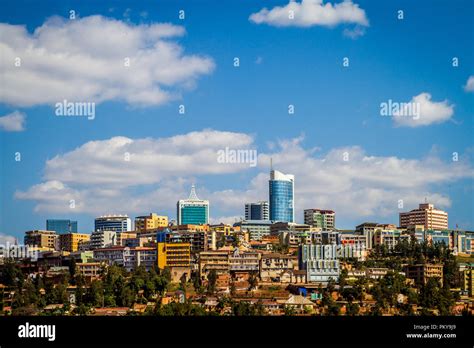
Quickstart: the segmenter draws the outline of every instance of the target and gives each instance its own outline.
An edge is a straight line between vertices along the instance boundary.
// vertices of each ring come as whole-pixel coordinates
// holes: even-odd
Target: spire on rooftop
[[[199,198],[197,196],[195,189],[195,185],[193,184],[191,188],[191,191],[188,199],[191,200],[199,200]]]

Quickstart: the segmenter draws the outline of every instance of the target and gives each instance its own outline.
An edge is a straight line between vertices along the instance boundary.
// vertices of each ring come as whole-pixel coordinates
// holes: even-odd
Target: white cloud
[[[154,138],[132,139],[124,137],[114,137],[107,140],[93,141],[88,142],[72,151],[57,156],[46,162],[45,177],[48,181],[55,180],[66,183],[75,183],[83,185],[124,185],[128,186],[157,183],[164,179],[176,176],[187,175],[192,170],[193,175],[231,173],[248,168],[248,164],[225,164],[217,162],[218,151],[227,147],[242,149],[252,148],[253,138],[247,134],[217,131],[213,130],[198,131],[166,138]],[[80,172],[73,168],[81,168]]]
[[[23,131],[25,128],[25,124],[26,116],[23,112],[15,111],[11,113],[4,116],[0,117],[0,130],[8,131],[9,132],[16,132]]]
[[[9,235],[3,234],[5,233],[0,233],[0,245],[2,246],[6,246],[7,244],[7,243],[11,245],[15,244],[17,240],[16,237]]]
[[[249,19],[253,22],[259,24],[265,23],[266,24],[280,27],[289,26],[303,27],[320,26],[332,27],[342,23],[353,24],[357,24],[363,26],[368,26],[369,24],[365,11],[356,4],[349,0],[334,4],[328,2],[323,4],[323,0],[302,0],[301,2],[291,1],[285,6],[277,6],[271,9],[264,8],[258,12],[250,15]]]
[[[38,201],[37,211],[69,212],[69,200],[75,200],[77,212],[91,212],[112,207],[126,206],[133,211],[135,206],[138,211],[145,206],[163,199],[163,188],[167,186],[166,197],[173,197],[173,203],[180,197],[187,197],[190,181],[181,178],[202,175],[230,174],[243,171],[249,168],[248,164],[218,163],[218,151],[228,147],[236,149],[253,149],[253,137],[247,134],[209,130],[198,131],[166,138],[155,138],[132,139],[124,137],[115,137],[105,140],[88,142],[71,151],[48,160],[44,172],[44,181],[24,191],[15,192],[18,199],[32,199]],[[128,192],[143,185],[152,185],[147,194],[131,197]],[[185,183],[189,184],[187,188],[183,187]]]
[[[222,224],[220,223],[229,224],[233,224],[240,221],[244,218],[241,214],[240,216],[237,215],[233,216],[222,216],[216,217],[214,218],[210,217],[210,224]]]
[[[247,134],[206,130],[168,138],[146,139],[112,138],[108,140],[89,142],[72,151],[54,158],[46,163],[44,181],[25,190],[16,192],[16,198],[36,201],[35,211],[61,213],[70,212],[69,199],[76,200],[76,212],[95,214],[120,212],[125,213],[143,213],[151,211],[169,212],[174,217],[176,201],[188,195],[191,183],[198,181],[198,197],[210,200],[212,221],[216,222],[224,217],[227,222],[242,215],[244,202],[268,199],[268,165],[272,156],[274,168],[295,175],[296,217],[301,221],[303,208],[321,208],[334,209],[340,218],[362,220],[368,217],[382,217],[397,214],[399,200],[403,200],[404,206],[403,211],[414,208],[426,197],[442,209],[451,206],[451,199],[438,188],[463,179],[474,177],[474,170],[462,155],[457,162],[443,162],[433,153],[422,159],[407,159],[390,156],[372,156],[359,146],[335,148],[324,153],[311,148],[305,149],[302,145],[303,137],[277,142],[270,153],[259,154],[259,172],[250,180],[245,176],[248,166],[224,165],[216,163],[216,149],[231,144],[244,148],[253,145],[253,138]],[[209,190],[202,182],[201,177],[212,174],[225,189]],[[123,163],[123,153],[128,150],[132,154],[130,162]],[[235,175],[244,175],[239,179],[235,179]],[[346,152],[349,160],[343,161]]]
[[[360,26],[357,26],[352,29],[346,28],[345,28],[343,32],[344,36],[348,37],[354,40],[364,35],[365,33],[365,28]]]
[[[464,88],[466,92],[474,92],[474,76],[470,75],[468,79]]]
[[[180,97],[181,90],[194,87],[197,77],[210,73],[215,68],[212,58],[195,55],[186,55],[182,46],[177,43],[176,39],[184,35],[185,31],[183,27],[170,24],[137,25],[96,15],[72,20],[56,17],[49,19],[32,33],[28,32],[25,26],[0,23],[0,47],[4,63],[0,68],[3,80],[0,86],[0,102],[23,107],[45,104],[52,104],[66,99],[70,101],[92,101],[96,103],[113,100],[122,100],[134,106],[158,105]],[[21,67],[14,66],[16,57],[21,58]],[[130,67],[124,67],[125,58],[130,58]]]
[[[424,92],[414,97],[408,102],[419,107],[419,116],[395,116],[393,117],[395,125],[397,126],[418,127],[442,123],[450,119],[454,113],[454,105],[449,104],[447,100],[436,102],[431,100],[432,96],[428,93]]]

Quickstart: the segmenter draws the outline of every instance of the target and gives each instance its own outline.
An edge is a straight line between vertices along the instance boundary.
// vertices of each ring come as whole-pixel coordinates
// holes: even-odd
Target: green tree
[[[257,273],[254,271],[251,272],[250,272],[248,280],[249,285],[249,289],[250,291],[256,288],[258,284],[258,283]]]
[[[214,294],[216,289],[217,275],[217,273],[215,269],[212,269],[209,273],[207,277],[208,281],[208,284],[207,289],[209,294]]]

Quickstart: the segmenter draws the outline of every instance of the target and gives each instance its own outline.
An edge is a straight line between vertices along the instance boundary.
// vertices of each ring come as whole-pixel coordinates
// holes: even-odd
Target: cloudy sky
[[[398,223],[398,212],[413,209],[426,198],[449,212],[449,227],[474,228],[473,176],[474,50],[473,1],[320,1],[197,1],[124,1],[62,1],[30,2],[24,11],[17,11],[18,1],[2,1],[0,15],[0,153],[0,236],[21,236],[25,230],[45,228],[46,218],[71,218],[79,221],[80,232],[91,232],[95,215],[121,213],[133,216],[155,212],[175,218],[176,200],[188,197],[191,184],[196,183],[198,197],[210,200],[212,222],[233,222],[243,215],[244,202],[267,199],[270,157],[276,170],[295,175],[296,219],[302,223],[304,208],[335,209],[337,227],[350,229],[364,221]],[[95,103],[95,118],[56,116],[55,104],[62,101]],[[258,164],[218,162],[218,152],[224,149],[257,150]],[[417,114],[405,116],[403,107],[386,116],[380,113],[382,103],[417,105]]]

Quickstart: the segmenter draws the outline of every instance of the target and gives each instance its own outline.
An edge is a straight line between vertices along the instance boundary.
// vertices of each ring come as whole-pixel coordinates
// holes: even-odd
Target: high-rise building
[[[179,200],[177,203],[177,213],[178,225],[194,224],[198,225],[201,224],[208,224],[209,218],[209,200],[200,200],[197,196],[194,185],[192,185],[191,192],[188,199],[184,200]]]
[[[160,228],[167,227],[168,225],[168,217],[166,216],[160,216],[154,213],[149,214],[151,215],[145,216],[139,216],[135,218],[135,231],[139,232],[143,232],[155,230]]]
[[[286,174],[272,169],[270,173],[269,188],[270,220],[288,222],[294,222],[294,175]]]
[[[131,223],[131,219],[126,215],[105,215],[99,217],[95,219],[95,226],[94,231],[105,231],[126,232],[132,230]]]
[[[245,220],[269,220],[269,205],[267,201],[258,201],[260,202],[252,203],[246,203],[245,206]]]
[[[46,222],[46,230],[50,231],[54,231],[58,234],[77,233],[78,229],[77,226],[77,221],[73,221],[68,219],[47,219]]]
[[[403,212],[399,214],[400,224],[400,228],[405,228],[412,225],[424,225],[425,229],[430,230],[439,230],[448,229],[448,213],[444,211],[435,208],[433,204],[427,203],[420,204],[418,209],[411,210],[410,212]]]
[[[323,230],[331,230],[335,228],[335,212],[331,210],[313,209],[305,209],[304,212],[304,223],[311,226],[320,228]]]

